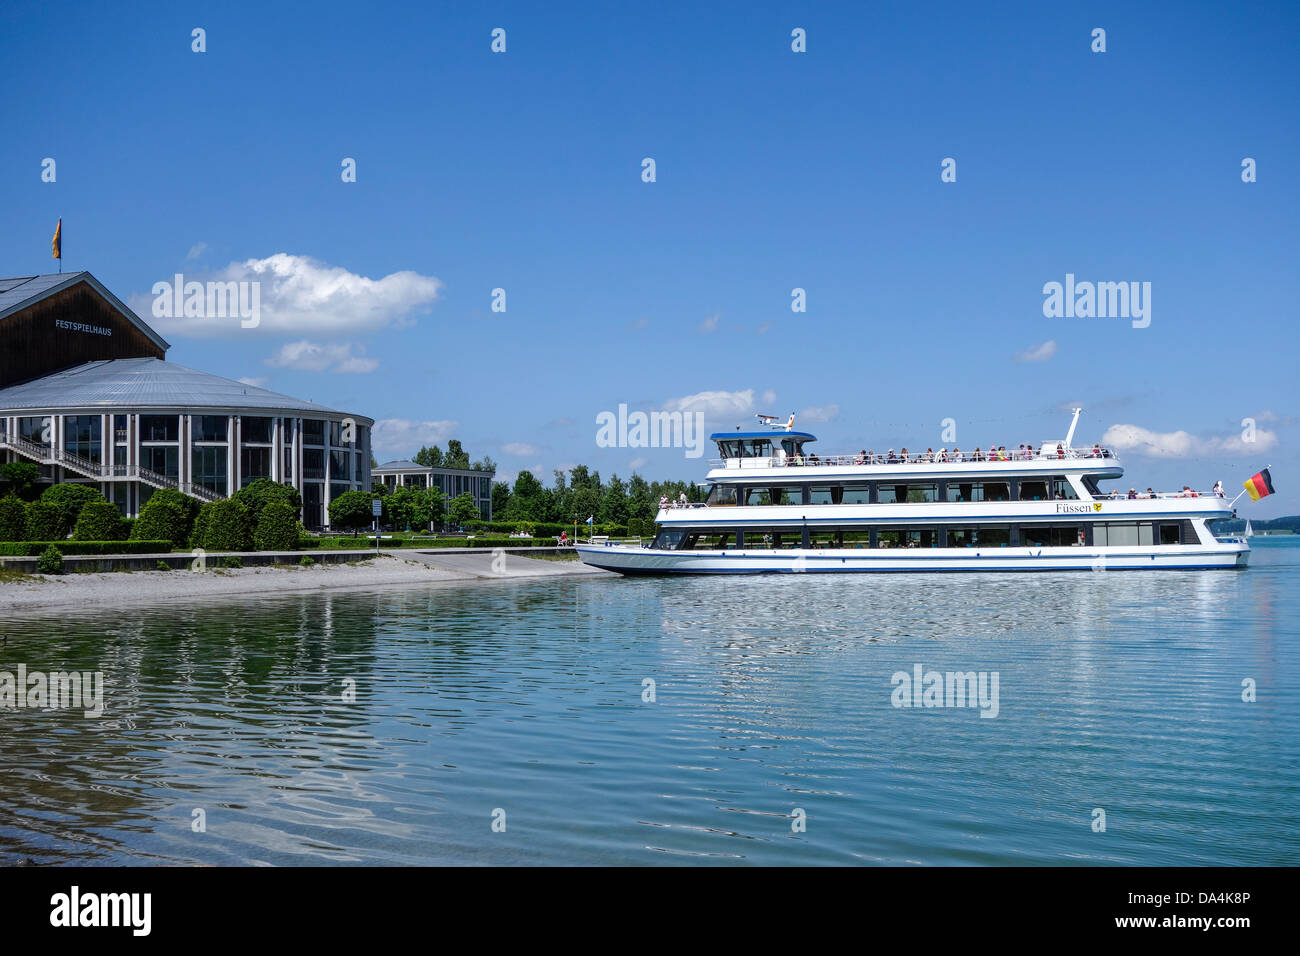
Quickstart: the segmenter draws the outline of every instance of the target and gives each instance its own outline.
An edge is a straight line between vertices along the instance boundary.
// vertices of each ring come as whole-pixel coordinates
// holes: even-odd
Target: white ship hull
[[[1110,548],[1086,547],[1050,548],[1007,547],[992,549],[941,548],[777,550],[677,551],[614,545],[577,545],[581,560],[589,565],[626,574],[903,572],[1187,570],[1246,568],[1251,549],[1243,541],[1211,545],[1180,545]]]

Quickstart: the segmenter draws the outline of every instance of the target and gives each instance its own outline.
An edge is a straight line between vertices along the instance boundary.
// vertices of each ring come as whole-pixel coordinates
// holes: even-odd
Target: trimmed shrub
[[[191,543],[208,551],[246,551],[252,548],[252,517],[248,507],[241,502],[232,498],[205,503],[200,509]]]
[[[63,526],[63,513],[56,505],[40,500],[28,502],[26,509],[26,519],[25,538],[29,541],[48,541],[64,538],[68,532]]]
[[[314,566],[316,563],[315,559],[308,555],[303,555],[300,560],[299,565],[306,567]]]
[[[282,551],[295,550],[298,540],[297,510],[286,501],[272,501],[264,505],[257,520],[254,535],[254,544],[257,550]]]
[[[235,492],[231,497],[248,507],[255,525],[259,519],[263,509],[274,501],[286,504],[292,509],[295,521],[302,508],[301,494],[291,485],[279,483],[267,478],[259,478]]]
[[[171,571],[172,567],[166,561],[160,560],[156,563],[157,570],[162,571]]]
[[[73,533],[73,540],[82,541],[96,541],[125,540],[127,529],[116,506],[106,501],[89,501],[82,507],[76,522]]]
[[[227,555],[222,560],[222,566],[228,568],[242,568],[242,560],[240,557],[233,555]]]
[[[190,525],[190,521],[182,508],[172,501],[155,496],[147,502],[133,526],[129,536],[129,540],[148,540],[167,539],[171,541],[173,548],[184,548],[188,540]]]
[[[98,489],[88,485],[72,483],[61,483],[48,488],[41,494],[41,501],[55,506],[60,512],[62,527],[62,535],[68,534],[74,527],[83,507],[90,502],[107,501]]]
[[[37,566],[38,573],[45,574],[63,574],[63,556],[58,547],[51,542],[40,555]]]
[[[10,494],[0,499],[0,541],[7,541],[11,542],[24,540],[26,535],[27,513],[26,506],[22,500],[15,495]]]

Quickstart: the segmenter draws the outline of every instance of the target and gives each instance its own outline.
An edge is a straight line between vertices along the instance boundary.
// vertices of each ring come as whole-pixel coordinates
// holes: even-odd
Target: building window
[[[173,415],[140,415],[140,441],[178,442],[179,438],[179,416]]]
[[[324,445],[324,422],[320,420],[308,419],[304,419],[302,423],[302,440],[304,444],[311,445]]]
[[[64,451],[77,457],[99,463],[101,459],[101,431],[102,421],[99,415],[87,416],[64,416],[63,445]]]
[[[179,448],[174,445],[152,445],[140,447],[140,462],[142,468],[162,475],[173,480],[179,479]]]
[[[226,446],[210,445],[194,446],[192,457],[193,482],[218,494],[225,495],[228,487],[227,450]]]
[[[272,449],[263,447],[241,447],[240,451],[241,473],[240,477],[241,487],[248,485],[253,480],[271,477],[271,460]]]
[[[22,417],[18,419],[18,434],[21,439],[40,445],[49,445],[51,441],[50,437],[53,431],[53,419],[45,415],[44,417]]]
[[[303,521],[305,526],[312,530],[319,530],[323,525],[323,511],[322,507],[323,495],[323,484],[316,482],[308,482],[303,485],[302,491],[303,497]]]
[[[350,459],[351,451],[330,449],[330,481],[349,481],[352,471]]]
[[[217,442],[224,443],[228,441],[228,418],[224,416],[201,415],[192,417],[191,432],[191,438],[193,442]]]
[[[241,442],[253,444],[270,444],[272,440],[272,419],[260,417],[243,417],[241,421]]]
[[[303,450],[303,475],[305,479],[322,480],[325,476],[324,453],[322,449],[307,448]]]

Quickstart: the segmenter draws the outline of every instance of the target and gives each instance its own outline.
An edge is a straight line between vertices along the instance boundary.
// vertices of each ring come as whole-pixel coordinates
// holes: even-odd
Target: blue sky
[[[1073,401],[1085,405],[1081,440],[1131,425],[1125,465],[1132,485],[1235,485],[1268,463],[1280,493],[1242,512],[1258,518],[1300,512],[1296,371],[1300,188],[1288,164],[1299,154],[1300,7],[1282,4],[924,4],[426,4],[396,14],[357,4],[65,4],[16,2],[0,13],[0,72],[9,108],[0,160],[0,274],[53,272],[48,245],[55,220],[64,217],[66,270],[88,269],[124,299],[148,304],[151,287],[178,272],[199,280],[280,255],[299,298],[269,294],[269,315],[255,330],[206,320],[168,325],[171,360],[377,418],[381,460],[451,436],[498,461],[502,474],[587,462],[606,474],[699,479],[706,466],[677,449],[598,449],[594,416],[619,406],[699,408],[717,428],[753,422],[752,412],[797,413],[825,450],[940,445],[940,421],[954,418],[961,447],[1059,438]],[[1151,282],[1151,325],[1135,329],[1126,318],[1045,318],[1043,286],[1070,273],[1082,280]],[[357,182],[341,182],[342,158],[357,160]],[[940,182],[941,161],[956,159],[957,182]],[[793,28],[807,30],[807,53],[791,51]],[[806,289],[807,312],[790,311],[793,288]],[[191,52],[193,27],[206,30],[206,53]],[[642,158],[655,158],[657,182],[642,182]],[[1256,160],[1258,182],[1242,183],[1244,157]],[[506,29],[506,53],[490,52],[495,27]],[[41,182],[43,158],[56,159],[57,181]],[[325,287],[337,290],[317,314],[308,306]],[[1243,418],[1256,420],[1255,444],[1241,442]],[[506,289],[506,312],[491,311],[493,288]],[[1106,53],[1091,52],[1095,27],[1106,30]]]

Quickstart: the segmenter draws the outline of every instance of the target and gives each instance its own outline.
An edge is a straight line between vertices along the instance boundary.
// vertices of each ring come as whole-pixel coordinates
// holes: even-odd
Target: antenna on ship
[[[1072,449],[1072,440],[1074,436],[1080,415],[1083,409],[1080,407],[1073,408],[1073,418],[1064,443],[1066,450]]]

